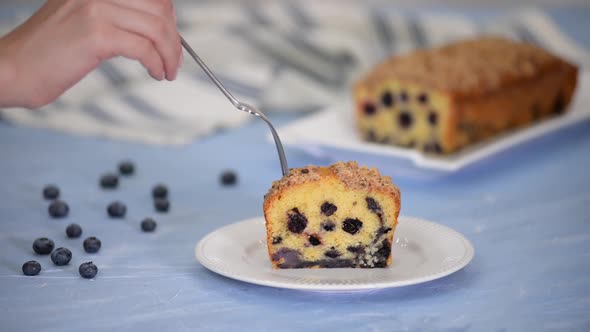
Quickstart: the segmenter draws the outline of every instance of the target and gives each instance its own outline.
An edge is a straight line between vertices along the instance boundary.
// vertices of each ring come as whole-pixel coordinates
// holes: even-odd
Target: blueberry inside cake
[[[577,78],[577,67],[536,46],[495,37],[482,37],[476,39],[461,41],[437,48],[395,56],[374,67],[368,74],[356,83],[354,91],[356,106],[357,126],[363,139],[377,143],[395,145],[418,149],[430,154],[448,154],[512,129],[526,126],[546,118],[565,112],[575,90]]]
[[[327,167],[312,166],[292,169],[288,175],[274,182],[264,201],[264,214],[266,222],[268,251],[273,268],[381,268],[389,266],[392,261],[391,252],[393,236],[400,209],[400,191],[392,182],[390,177],[381,175],[377,170],[358,166],[357,162],[339,162]]]

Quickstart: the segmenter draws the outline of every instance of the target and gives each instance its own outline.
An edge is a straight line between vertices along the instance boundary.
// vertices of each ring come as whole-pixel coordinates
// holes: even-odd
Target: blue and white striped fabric
[[[498,34],[538,44],[584,67],[590,67],[590,55],[560,31],[547,15],[537,10],[522,10],[504,17],[475,21],[460,15],[445,13],[418,13],[386,11],[364,5],[329,1],[315,2],[306,6],[294,1],[276,1],[258,5],[222,3],[188,4],[177,8],[181,33],[230,90],[238,97],[267,111],[307,111],[320,108],[350,97],[350,87],[355,78],[379,61],[393,54],[437,45],[480,34]],[[208,80],[190,58],[186,57],[176,82],[157,82],[150,79],[140,65],[125,59],[114,59],[105,63],[55,102],[41,110],[1,109],[2,120],[19,125],[47,128],[83,135],[90,135],[155,144],[184,144],[218,129],[238,126],[253,118],[236,110]],[[13,20],[0,26],[0,32],[15,24]]]

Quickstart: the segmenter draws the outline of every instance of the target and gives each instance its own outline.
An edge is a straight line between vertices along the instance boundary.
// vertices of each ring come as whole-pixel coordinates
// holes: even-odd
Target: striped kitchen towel
[[[507,15],[477,20],[463,15],[437,11],[400,12],[388,7],[374,7],[356,3],[336,1],[314,2],[304,0],[255,3],[208,2],[196,4],[184,3],[177,8],[180,32],[234,95],[266,112],[316,110],[350,97],[350,87],[355,78],[386,57],[414,49],[440,45],[455,40],[482,34],[498,34],[540,45],[584,67],[590,67],[590,53],[569,39],[546,14],[536,9],[521,10]],[[247,114],[237,111],[210,82],[189,56],[185,56],[178,79],[173,82],[159,82],[151,80],[139,64],[125,59],[113,59],[105,63],[56,101],[40,110],[8,109],[0,110],[1,119],[13,124],[52,129],[82,135],[89,135],[154,144],[184,144],[221,128],[236,127],[253,118]],[[0,24],[0,33],[8,31],[18,20],[2,20]]]

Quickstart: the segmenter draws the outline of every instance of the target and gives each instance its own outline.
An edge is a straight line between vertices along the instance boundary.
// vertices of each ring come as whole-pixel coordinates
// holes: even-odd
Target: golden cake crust
[[[264,205],[265,209],[270,202],[278,196],[286,189],[300,184],[318,181],[324,177],[330,176],[334,176],[351,189],[365,189],[371,191],[378,191],[394,196],[399,203],[400,192],[399,188],[392,183],[391,177],[387,176],[382,176],[376,168],[369,168],[365,166],[360,167],[357,162],[351,161],[346,162],[338,162],[328,167],[324,167],[311,165],[306,167],[290,169],[290,173],[279,180],[273,182],[272,186],[269,191],[265,196]]]
[[[448,93],[458,97],[473,97],[489,93],[512,84],[534,79],[563,66],[575,67],[537,46],[525,43],[516,42],[498,37],[483,37],[478,39],[466,40],[434,49],[414,51],[408,54],[393,57],[376,66],[365,78],[359,81],[356,85],[367,86],[380,83],[383,79],[394,77],[398,80],[414,83],[435,90]]]

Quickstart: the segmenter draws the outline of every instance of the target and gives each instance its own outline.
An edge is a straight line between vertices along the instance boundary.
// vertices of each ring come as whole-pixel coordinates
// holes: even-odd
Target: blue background
[[[261,214],[262,198],[273,180],[281,176],[275,149],[266,139],[267,129],[263,122],[255,121],[242,128],[220,133],[181,148],[158,147],[71,136],[38,129],[16,128],[0,122],[0,331],[31,331],[38,329],[55,331],[104,330],[179,331],[199,329],[210,331],[297,330],[421,331],[590,330],[590,122],[586,122],[522,145],[453,175],[424,181],[396,177],[394,166],[386,169],[403,192],[402,214],[418,216],[450,226],[468,237],[475,246],[476,257],[465,269],[445,278],[416,286],[347,294],[331,294],[284,290],[246,284],[213,274],[194,261],[194,247],[199,238],[224,225]],[[550,13],[564,29],[585,46],[590,47],[589,9],[550,9]],[[57,245],[71,248],[74,257],[69,267],[56,268],[46,256],[36,256],[30,248],[34,239],[41,236],[51,237]],[[48,202],[41,198],[42,187],[50,182],[58,184],[71,208],[69,218],[57,220],[47,217]],[[99,175],[114,170],[121,159],[132,159],[137,165],[137,175],[123,179],[117,191],[103,191],[98,186]],[[150,189],[157,182],[167,183],[171,191],[171,213],[157,215],[153,210]],[[128,204],[128,214],[124,220],[108,219],[105,206],[116,198]],[[292,167],[328,162],[288,148],[289,161]],[[95,280],[80,279],[77,269],[80,263],[93,260],[101,270]],[[219,185],[219,175],[224,168],[237,170],[240,184],[228,189]],[[40,277],[22,277],[21,264],[34,258],[44,266]],[[82,251],[82,239],[94,235],[100,238],[104,247],[94,256]],[[153,215],[159,223],[156,233],[146,234],[139,230],[140,219]],[[66,239],[64,228],[73,221],[85,229],[81,240]],[[299,116],[275,115],[272,120],[285,125]],[[470,15],[485,15],[476,9],[465,10]]]

